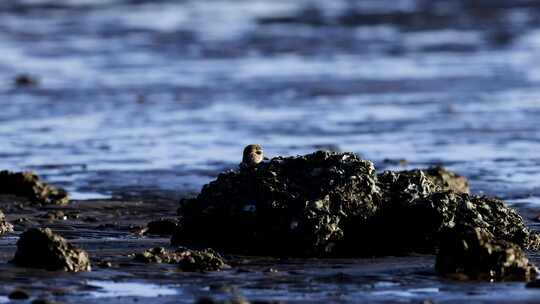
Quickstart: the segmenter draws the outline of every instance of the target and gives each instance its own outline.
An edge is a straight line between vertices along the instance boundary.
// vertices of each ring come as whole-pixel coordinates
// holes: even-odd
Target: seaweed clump
[[[437,255],[435,268],[438,273],[445,276],[467,279],[494,281],[529,281],[535,278],[538,271],[536,267],[531,264],[520,247],[515,244],[502,240],[496,239],[492,233],[484,228],[465,225],[460,225],[446,231],[441,238],[441,242],[440,249]]]
[[[41,181],[38,176],[31,172],[11,172],[3,170],[5,171],[0,171],[0,194],[13,195],[29,199],[32,203],[40,205],[65,205],[70,201],[66,191],[47,184]]]
[[[222,173],[212,182],[204,186],[200,194],[194,199],[182,200],[179,210],[181,224],[172,237],[173,245],[189,244],[209,246],[239,253],[274,255],[313,256],[324,256],[333,254],[335,245],[344,238],[345,228],[351,222],[365,222],[377,212],[380,204],[380,196],[375,169],[372,162],[360,159],[355,153],[339,153],[323,151],[318,151],[308,155],[293,157],[277,157],[256,167]]]
[[[8,222],[7,221],[3,212],[0,209],[0,236],[1,236],[8,233],[13,232],[13,225]]]
[[[207,249],[200,251],[187,249],[182,247],[178,248],[174,251],[170,251],[162,247],[157,247],[135,255],[135,260],[144,263],[159,263],[176,264],[180,270],[189,272],[204,271],[217,271],[227,267],[227,266],[224,260],[218,253],[211,249]]]
[[[25,231],[21,236],[17,243],[17,250],[12,262],[19,267],[38,268],[53,271],[61,270],[71,272],[90,271],[91,269],[88,253],[76,247],[67,241],[62,237],[54,233],[48,228],[32,228]]]

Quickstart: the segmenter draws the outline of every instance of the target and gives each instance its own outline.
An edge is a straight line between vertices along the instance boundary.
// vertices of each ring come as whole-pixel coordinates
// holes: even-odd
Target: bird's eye
[[[261,153],[262,155],[262,151],[256,151],[256,154],[260,155]]]

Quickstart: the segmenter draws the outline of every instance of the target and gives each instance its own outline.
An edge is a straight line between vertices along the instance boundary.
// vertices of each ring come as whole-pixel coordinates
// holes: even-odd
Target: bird
[[[250,144],[245,147],[243,151],[243,156],[242,161],[240,165],[240,168],[254,168],[265,159],[264,157],[263,150],[262,146],[258,144]]]

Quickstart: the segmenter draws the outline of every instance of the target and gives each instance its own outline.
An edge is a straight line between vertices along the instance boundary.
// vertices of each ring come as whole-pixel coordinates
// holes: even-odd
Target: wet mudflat
[[[356,152],[375,162],[377,170],[392,168],[414,168],[442,164],[470,179],[472,192],[496,195],[515,205],[528,220],[540,210],[540,150],[539,31],[539,5],[531,1],[392,1],[331,1],[213,1],[209,4],[198,1],[65,1],[4,1],[0,5],[0,169],[34,170],[47,181],[66,188],[78,200],[65,207],[21,208],[3,203],[1,207],[16,231],[0,239],[0,304],[14,289],[26,289],[33,299],[42,297],[61,302],[129,302],[150,295],[152,302],[189,303],[205,295],[221,301],[235,297],[293,302],[365,301],[380,302],[416,302],[427,299],[450,303],[473,299],[486,302],[534,302],[540,291],[525,288],[523,283],[496,283],[455,282],[435,276],[432,256],[340,260],[247,258],[225,256],[233,268],[215,273],[180,273],[174,265],[137,264],[127,255],[170,243],[168,237],[139,236],[136,231],[152,219],[175,217],[179,199],[193,194],[222,170],[238,165],[244,144],[262,142],[268,155],[295,155],[321,148]],[[50,227],[90,253],[93,272],[69,274],[19,269],[7,263],[14,255],[17,236],[26,228],[35,225]],[[532,262],[539,263],[540,258],[531,252]],[[26,73],[37,80],[16,76]]]
[[[158,246],[169,247],[170,238],[163,236],[141,236],[140,232],[149,219],[168,218],[178,202],[127,201],[98,200],[74,201],[68,206],[33,208],[10,203],[14,198],[1,201],[9,213],[8,220],[15,224],[16,233],[7,236],[0,241],[1,281],[0,293],[7,296],[15,290],[24,290],[31,298],[70,303],[95,303],[96,298],[105,303],[126,303],[151,301],[157,303],[191,303],[206,296],[218,301],[240,299],[293,302],[298,303],[356,302],[360,299],[364,301],[387,303],[399,302],[418,303],[424,300],[432,300],[438,303],[450,303],[474,300],[481,302],[519,303],[536,301],[540,290],[527,288],[523,282],[509,283],[463,282],[438,277],[434,269],[434,255],[414,255],[395,257],[351,259],[323,259],[273,258],[223,255],[231,267],[218,272],[182,272],[175,265],[161,264],[146,264],[134,261],[133,254]],[[88,252],[91,257],[92,271],[75,274],[18,268],[8,262],[15,254],[17,235],[28,225],[48,226]],[[535,253],[528,253],[534,263],[540,263],[540,256]],[[534,214],[523,208],[524,218],[531,218]],[[59,214],[60,210],[66,217],[55,218],[50,214]]]

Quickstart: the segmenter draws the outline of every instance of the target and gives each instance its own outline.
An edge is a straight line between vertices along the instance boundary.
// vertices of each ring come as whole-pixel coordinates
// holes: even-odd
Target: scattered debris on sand
[[[496,281],[529,281],[535,278],[538,271],[536,267],[531,264],[520,247],[512,243],[500,240],[496,240],[491,232],[484,228],[470,226],[468,225],[459,225],[453,228],[448,229],[440,240],[440,248],[437,255],[435,269],[441,275],[465,279]]]
[[[42,205],[63,205],[68,204],[69,198],[66,191],[47,184],[41,181],[38,176],[31,172],[18,172],[0,171],[0,194],[9,195],[13,195],[27,198],[28,199],[35,204]]]
[[[187,249],[182,247],[178,248],[174,251],[170,251],[162,247],[157,247],[135,255],[135,260],[140,262],[149,263],[159,263],[176,264],[183,271],[193,272],[200,271],[218,271],[227,267],[226,263],[218,253],[211,249],[207,249],[200,251]]]
[[[7,221],[3,212],[0,209],[0,236],[1,236],[8,233],[13,232],[13,225],[8,222]]]
[[[76,247],[60,236],[54,233],[48,228],[31,228],[23,233],[17,243],[17,250],[12,262],[19,267],[38,268],[54,271],[61,270],[72,272],[86,271],[90,271],[91,269],[88,253]]]

